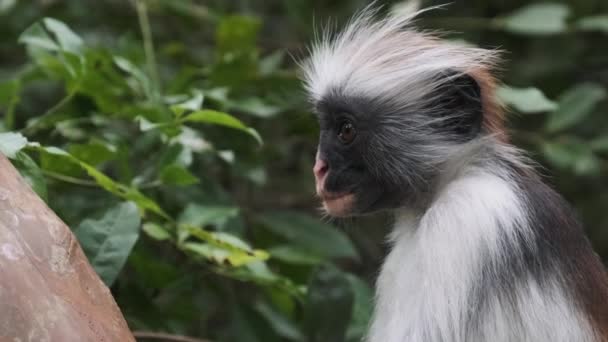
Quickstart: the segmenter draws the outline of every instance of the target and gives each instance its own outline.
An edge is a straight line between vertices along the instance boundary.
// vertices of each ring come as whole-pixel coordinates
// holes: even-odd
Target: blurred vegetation
[[[350,222],[337,229],[319,219],[310,171],[315,151],[317,127],[297,78],[296,60],[305,56],[306,47],[314,34],[313,23],[342,23],[366,1],[276,0],[151,0],[123,1],[0,0],[0,147],[42,198],[72,227],[95,269],[109,286],[133,330],[176,334],[221,341],[357,341],[364,334],[371,311],[373,280],[385,251],[383,239],[391,220],[381,215]],[[576,206],[599,253],[608,258],[608,115],[608,3],[604,0],[578,0],[549,2],[478,0],[457,2],[425,14],[417,21],[422,27],[445,32],[446,38],[506,52],[501,75],[505,83],[497,94],[512,109],[510,120],[514,143],[528,150],[545,168],[546,177]],[[411,10],[417,6],[440,5],[440,1],[387,2],[385,9]]]

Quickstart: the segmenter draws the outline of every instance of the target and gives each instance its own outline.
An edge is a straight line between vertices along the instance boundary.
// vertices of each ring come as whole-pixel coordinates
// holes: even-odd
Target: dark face
[[[331,93],[316,103],[315,108],[319,118],[320,134],[316,161],[313,169],[316,180],[316,190],[328,214],[339,217],[359,215],[406,205],[416,201],[427,195],[438,176],[441,164],[446,158],[440,154],[441,147],[464,142],[478,136],[481,123],[481,110],[478,91],[464,100],[460,92],[452,93],[441,88],[439,97],[424,105],[433,110],[396,110],[378,100],[346,96],[337,92]],[[468,107],[470,99],[478,108],[474,110]],[[446,113],[458,113],[457,117]]]

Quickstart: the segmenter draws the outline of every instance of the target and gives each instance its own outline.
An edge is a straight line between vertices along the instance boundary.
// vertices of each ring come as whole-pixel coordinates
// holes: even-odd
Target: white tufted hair
[[[336,34],[326,28],[311,48],[311,57],[301,63],[305,84],[312,101],[318,101],[330,92],[335,91],[351,96],[365,96],[380,100],[397,108],[404,109],[431,101],[427,95],[442,84],[449,81],[450,77],[441,77],[443,72],[467,73],[480,69],[492,69],[498,58],[498,52],[440,40],[426,33],[415,30],[411,25],[414,18],[428,9],[408,14],[394,14],[377,20],[378,8],[369,6],[351,20],[344,30]]]

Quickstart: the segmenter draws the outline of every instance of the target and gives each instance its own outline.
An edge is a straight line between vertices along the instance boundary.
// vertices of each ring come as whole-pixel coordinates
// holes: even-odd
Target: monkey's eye
[[[338,137],[341,142],[345,144],[347,144],[353,141],[356,135],[356,130],[353,124],[349,121],[344,121],[341,125],[339,130]]]

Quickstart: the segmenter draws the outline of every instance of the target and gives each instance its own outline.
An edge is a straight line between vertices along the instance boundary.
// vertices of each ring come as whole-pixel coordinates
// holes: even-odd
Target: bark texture
[[[93,341],[123,342],[135,341],[125,321],[109,290],[93,270],[71,231],[29,187],[7,159],[0,153],[0,342],[15,342],[76,341],[80,342]]]

